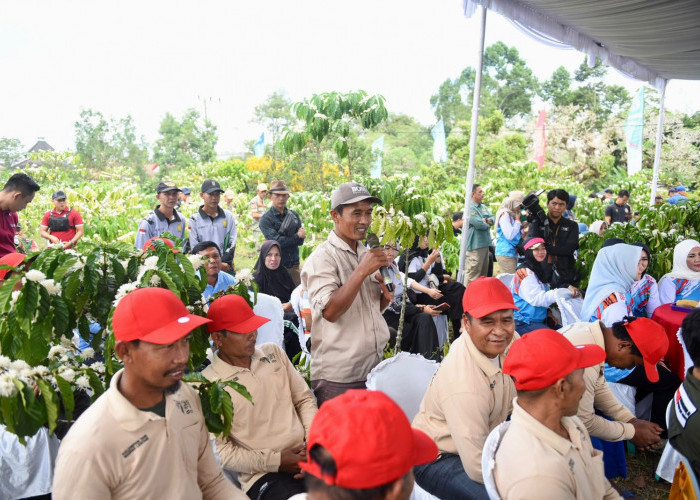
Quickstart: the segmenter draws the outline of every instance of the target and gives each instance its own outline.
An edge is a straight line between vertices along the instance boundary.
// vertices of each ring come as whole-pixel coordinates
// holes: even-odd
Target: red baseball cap
[[[581,345],[575,346],[561,334],[554,330],[548,329],[539,329],[531,332],[513,342],[503,364],[503,373],[511,375],[514,379],[516,389],[530,391],[546,388],[577,369],[590,367],[605,361],[606,355],[604,349],[596,345]]]
[[[157,344],[169,344],[183,337],[196,328],[211,321],[201,316],[190,314],[184,304],[172,291],[161,288],[150,288],[137,289],[123,297],[115,308],[112,319],[112,328],[117,341],[125,341],[142,340],[146,342]]]
[[[383,392],[363,390],[351,390],[324,403],[312,421],[307,442],[307,450],[318,444],[329,452],[336,464],[337,472],[334,476],[323,473],[319,464],[313,461],[307,451],[307,462],[298,464],[303,470],[331,485],[349,489],[364,489],[377,487],[392,482],[406,475],[414,466],[432,462],[438,455],[437,446],[427,434],[411,427],[410,423],[400,407]]]
[[[635,345],[642,355],[645,372],[650,382],[657,382],[659,378],[657,367],[658,362],[664,357],[668,349],[668,339],[665,330],[659,323],[647,318],[637,318],[631,321],[625,321],[624,325],[629,335],[632,339]]]
[[[142,251],[152,250],[156,250],[155,246],[153,243],[154,240],[160,240],[166,245],[171,248],[175,253],[180,252],[174,248],[174,243],[170,239],[157,236],[146,241],[143,247]]]
[[[20,253],[9,253],[0,258],[0,265],[6,265],[11,266],[16,268],[18,266],[24,261],[25,255]],[[0,279],[4,279],[7,274],[13,270],[9,269],[0,269]]]
[[[463,310],[473,317],[480,318],[499,310],[509,309],[520,310],[514,303],[513,297],[508,287],[497,278],[489,277],[481,277],[469,283],[462,298]]]
[[[208,326],[209,333],[218,331],[225,330],[241,334],[247,334],[252,332],[264,324],[270,321],[270,319],[255,315],[251,307],[243,297],[234,294],[230,294],[218,298],[212,302],[207,313],[207,317],[212,321]]]

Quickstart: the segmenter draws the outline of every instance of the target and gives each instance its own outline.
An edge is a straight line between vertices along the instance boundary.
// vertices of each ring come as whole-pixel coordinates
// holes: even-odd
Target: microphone
[[[382,266],[379,270],[382,277],[382,281],[390,292],[394,291],[393,281],[386,266]],[[380,244],[379,239],[377,235],[372,233],[368,233],[366,239],[366,243],[370,249],[379,248]]]

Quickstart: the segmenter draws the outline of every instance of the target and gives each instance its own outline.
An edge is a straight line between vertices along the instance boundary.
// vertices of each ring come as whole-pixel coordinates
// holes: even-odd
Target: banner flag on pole
[[[265,152],[264,136],[264,132],[263,132],[258,140],[254,143],[254,148],[253,146],[255,156],[260,157],[264,156]]]
[[[546,113],[544,109],[540,111],[536,124],[534,140],[534,161],[538,163],[538,168],[541,169],[545,163],[546,139],[545,131]]]
[[[630,108],[628,117],[625,123],[625,138],[627,145],[627,165],[628,175],[632,175],[640,171],[642,167],[642,152],[643,136],[644,114],[644,87],[641,87],[639,91],[633,100]]]
[[[433,160],[437,163],[442,163],[447,162],[448,157],[447,156],[446,142],[444,126],[444,122],[442,117],[435,126],[430,130],[434,141],[433,150]]]
[[[372,153],[374,160],[372,163],[370,174],[371,178],[380,178],[382,173],[382,165],[384,142],[384,135],[382,135],[373,142],[371,147]]]

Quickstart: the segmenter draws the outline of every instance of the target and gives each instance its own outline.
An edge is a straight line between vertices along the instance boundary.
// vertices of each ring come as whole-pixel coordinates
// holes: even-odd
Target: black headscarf
[[[548,263],[546,257],[543,262],[538,262],[534,256],[533,249],[530,248],[524,252],[524,261],[518,265],[518,269],[523,268],[527,268],[533,271],[537,277],[542,283],[548,284],[552,281],[553,271],[552,266]],[[529,240],[534,238],[528,238],[525,243],[525,246]]]
[[[408,262],[409,266],[414,257],[420,257],[427,258],[430,253],[430,248],[421,249],[420,244],[423,238],[416,236],[413,244],[408,253],[408,258],[405,257],[406,254],[403,251],[399,259],[398,267],[401,272],[406,272],[407,267],[406,265]]]
[[[289,302],[292,292],[296,287],[287,269],[280,264],[278,268],[273,271],[265,266],[265,258],[272,248],[276,246],[281,253],[281,249],[279,243],[274,240],[266,240],[261,247],[258,259],[254,267],[253,277],[259,287],[259,292],[274,296],[284,303]]]

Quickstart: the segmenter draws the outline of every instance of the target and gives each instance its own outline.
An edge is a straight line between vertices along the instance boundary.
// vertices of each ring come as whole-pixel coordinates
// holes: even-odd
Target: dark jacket
[[[549,228],[543,227],[539,220],[535,220],[531,223],[528,233],[528,237],[542,237],[545,241],[549,261],[553,266],[555,272],[551,284],[551,288],[563,288],[569,285],[578,286],[580,279],[575,263],[574,253],[578,248],[579,231],[577,222],[562,217],[556,224],[548,217]]]
[[[302,222],[297,212],[285,208],[283,215],[276,208],[272,207],[259,219],[259,227],[266,240],[276,240],[279,244],[282,257],[281,263],[286,269],[300,264],[299,247],[304,243],[304,239],[297,236],[297,232],[302,226]],[[295,218],[294,223],[290,225],[283,235],[279,230],[287,213],[291,213]]]

